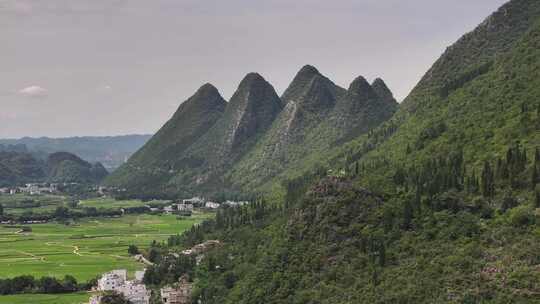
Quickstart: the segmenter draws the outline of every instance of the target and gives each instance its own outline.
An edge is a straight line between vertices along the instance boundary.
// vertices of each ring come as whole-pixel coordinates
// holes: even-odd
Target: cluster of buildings
[[[0,193],[13,195],[18,193],[22,193],[32,195],[49,194],[58,192],[58,184],[29,183],[22,187],[0,188]]]
[[[238,206],[242,206],[250,203],[246,201],[233,201],[229,200],[222,203],[212,202],[214,201],[208,201],[203,198],[199,197],[195,197],[190,199],[184,199],[173,202],[171,205],[164,207],[164,211],[169,214],[176,213],[182,214],[183,213],[190,213],[196,208],[202,208],[212,210],[218,209],[222,206],[227,206],[231,207]]]
[[[115,292],[121,294],[133,304],[149,304],[151,293],[142,282],[145,271],[137,271],[135,274],[135,279],[131,281],[127,279],[127,270],[121,269],[123,270],[114,270],[105,274],[98,280],[97,291],[102,292]],[[95,295],[90,298],[90,304],[100,304],[103,295]]]
[[[103,297],[103,293],[108,292],[115,292],[123,295],[130,303],[137,304],[150,304],[151,291],[147,289],[143,282],[145,271],[137,271],[135,274],[135,279],[131,281],[127,279],[127,271],[123,269],[109,272],[103,275],[97,282],[97,291],[102,294],[92,296],[90,300],[89,304],[100,304]],[[161,288],[160,293],[161,300],[165,304],[192,304],[192,297],[193,285],[189,280],[188,275],[183,275],[177,283]],[[198,244],[189,249],[182,251],[181,254],[186,255],[195,256],[198,264],[208,251],[216,248],[222,246],[222,242],[218,240],[209,240],[204,243]],[[178,253],[172,255],[179,257]]]

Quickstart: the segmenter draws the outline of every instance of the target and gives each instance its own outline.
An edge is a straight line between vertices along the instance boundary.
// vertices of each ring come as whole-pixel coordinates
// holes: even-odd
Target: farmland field
[[[4,195],[0,195],[0,204],[2,204],[5,209],[6,214],[20,215],[26,212],[41,213],[53,213],[56,207],[64,205],[67,200],[65,196],[45,194],[45,195],[34,196],[22,194],[10,195]]]
[[[89,199],[81,201],[78,206],[79,208],[90,207],[110,209],[115,209],[135,207],[140,207],[144,206],[149,203],[143,202],[139,200],[117,200],[106,198],[98,198],[94,199]]]
[[[74,225],[67,226],[57,223],[38,224],[30,225],[32,232],[22,233],[19,228],[6,226],[0,227],[0,278],[7,278],[22,275],[32,275],[36,277],[47,276],[62,277],[67,274],[73,275],[76,279],[82,282],[113,269],[124,268],[132,271],[144,267],[127,255],[127,245],[134,244],[142,248],[147,247],[152,240],[166,240],[169,235],[176,234],[188,229],[194,224],[203,220],[208,215],[200,214],[195,214],[191,218],[179,220],[173,215],[130,215],[119,218],[89,218],[80,220]]]
[[[87,303],[90,297],[89,293],[83,292],[78,293],[64,294],[27,294],[4,296],[0,296],[0,304],[27,304],[31,303],[36,304],[74,304]]]

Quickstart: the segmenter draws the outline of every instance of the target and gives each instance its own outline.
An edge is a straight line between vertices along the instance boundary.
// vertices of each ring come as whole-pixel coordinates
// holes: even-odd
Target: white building
[[[208,202],[205,203],[205,208],[212,209],[218,209],[220,206],[220,204],[218,203],[208,201]]]
[[[193,211],[194,206],[192,205],[194,204],[189,204],[183,203],[175,205],[177,206],[177,210],[181,212],[192,211]]]
[[[124,285],[127,279],[127,270],[114,270],[110,272],[103,275],[98,281],[98,291],[118,291],[120,287]]]
[[[224,205],[227,205],[231,207],[242,206],[249,204],[249,202],[247,201],[237,201],[239,202],[227,200],[228,201],[224,202]]]
[[[181,202],[184,204],[190,204],[196,206],[204,206],[205,200],[203,198],[199,197],[194,197],[190,199],[185,199]]]
[[[123,294],[125,298],[134,304],[148,304],[150,299],[151,291],[147,290],[145,285],[134,281],[126,281],[124,285],[119,288],[118,292]]]
[[[146,269],[142,270],[144,271],[136,271],[135,274],[135,281],[140,282],[142,282],[146,271]]]
[[[98,291],[113,291],[121,294],[133,304],[149,304],[151,293],[142,282],[145,271],[136,271],[134,281],[127,281],[127,270],[114,270],[103,275],[98,281]],[[93,296],[90,300],[90,304],[99,304],[102,296]]]

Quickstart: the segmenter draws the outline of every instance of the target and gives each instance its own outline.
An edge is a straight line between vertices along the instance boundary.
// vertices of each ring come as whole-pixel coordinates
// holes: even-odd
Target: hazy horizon
[[[153,133],[163,125],[181,103],[206,82],[214,84],[226,99],[230,98],[242,78],[249,72],[258,72],[271,83],[281,95],[298,70],[305,64],[313,65],[338,85],[345,87],[357,76],[362,75],[371,81],[376,77],[382,77],[400,102],[404,98],[438,57],[465,32],[471,30],[506,1],[501,0],[455,1],[448,3],[444,1],[415,0],[406,3],[396,0],[346,0],[335,3],[319,0],[302,0],[298,1],[274,0],[261,3],[245,0],[218,1],[172,0],[145,1],[141,0],[90,1],[74,0],[0,0],[0,85],[0,138],[90,136],[104,136]]]

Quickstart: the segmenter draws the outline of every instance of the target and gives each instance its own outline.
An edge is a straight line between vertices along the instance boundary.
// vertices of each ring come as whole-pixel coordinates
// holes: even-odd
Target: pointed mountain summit
[[[244,78],[231,98],[223,115],[213,127],[193,145],[186,152],[184,159],[180,161],[182,170],[177,173],[182,176],[184,184],[197,186],[216,182],[212,179],[225,170],[253,146],[258,139],[268,130],[282,108],[282,103],[271,84],[266,81],[262,76],[256,73],[249,73]]]
[[[157,181],[165,178],[164,174],[175,167],[178,157],[202,136],[222,117],[227,104],[213,85],[205,84],[199,88],[195,94],[181,104],[170,120],[137,152],[123,165],[106,179],[108,184],[129,188],[140,188],[142,193],[147,188],[156,187]],[[157,174],[161,178],[156,178]]]
[[[224,142],[219,143],[225,147],[232,150],[238,150],[246,141],[264,131],[270,126],[282,108],[282,103],[272,85],[265,80],[262,76],[256,73],[249,73],[241,82],[237,90],[232,96],[223,118],[213,132],[222,133]]]
[[[373,82],[371,86],[380,99],[387,102],[391,103],[395,103],[397,102],[394,97],[393,94],[388,87],[384,81],[380,78],[376,78]]]
[[[282,98],[286,104],[284,109],[270,129],[252,151],[233,168],[230,178],[243,187],[251,187],[277,175],[321,150],[328,149],[334,143],[368,131],[390,117],[397,107],[397,102],[391,107],[382,101],[369,83],[362,77],[356,78],[351,84],[348,90],[339,87],[321,74],[311,66],[305,66],[298,73]]]
[[[280,146],[291,140],[295,140],[302,133],[304,128],[310,128],[321,120],[335,104],[336,100],[345,94],[345,90],[335,84],[330,80],[319,72],[316,68],[310,65],[303,66],[286,90],[282,97],[285,107],[278,119],[279,126],[275,127],[280,130]]]
[[[345,95],[337,101],[336,105],[327,121],[321,127],[330,129],[334,133],[333,137],[340,141],[347,140],[364,133],[377,126],[391,117],[396,111],[398,106],[397,102],[393,99],[393,94],[382,80],[377,79],[373,82],[374,86],[370,85],[368,81],[362,76],[358,76],[350,85]]]
[[[181,104],[170,120],[151,138],[145,146],[132,157],[132,161],[148,164],[150,159],[155,159],[156,161],[167,160],[173,155],[178,155],[186,149],[211,128],[219,119],[223,114],[227,104],[213,85],[207,83],[200,87],[194,95]]]

